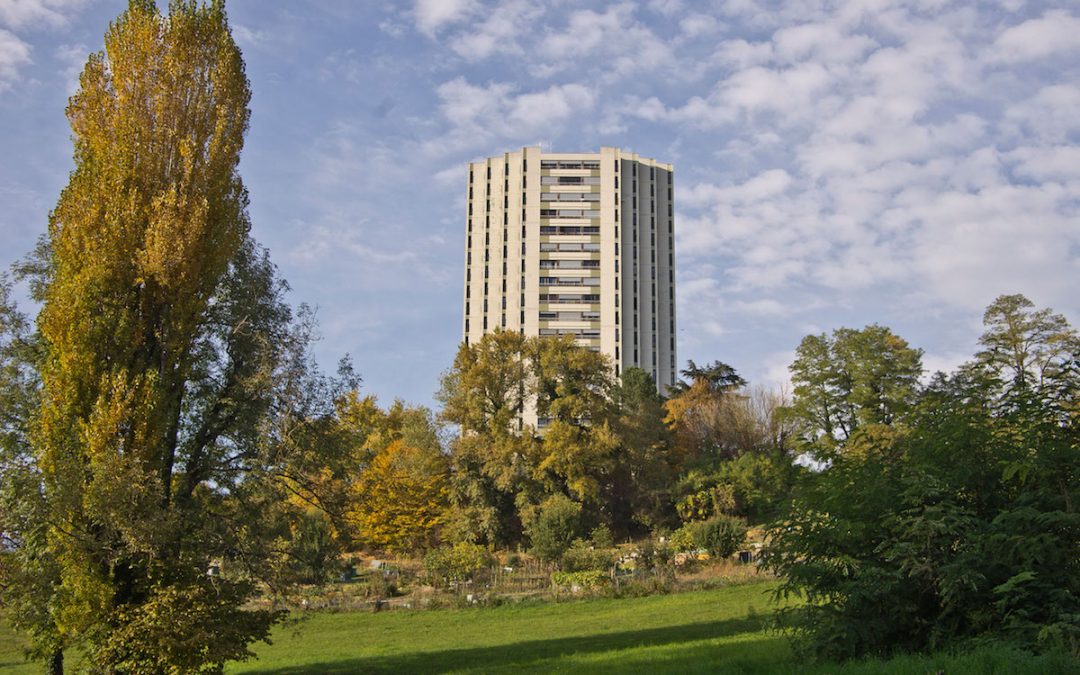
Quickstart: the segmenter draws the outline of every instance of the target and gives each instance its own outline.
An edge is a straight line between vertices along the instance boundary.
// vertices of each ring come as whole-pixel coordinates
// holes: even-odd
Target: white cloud
[[[1012,131],[1018,135],[1031,134],[1041,142],[1052,143],[1060,143],[1065,142],[1080,129],[1080,86],[1072,84],[1054,84],[1040,88],[1035,95],[1027,99],[1010,105],[1005,112],[1006,119],[1017,127]]]
[[[672,16],[683,10],[684,5],[682,0],[650,0],[648,4],[651,10],[667,16]]]
[[[433,38],[440,29],[463,20],[472,14],[477,8],[476,0],[416,0],[413,10],[412,15],[418,30],[428,36]]]
[[[244,25],[233,23],[231,26],[232,33],[238,45],[244,48],[251,49],[266,46],[272,42],[272,37],[269,32],[250,28]]]
[[[680,30],[682,31],[683,35],[689,38],[696,38],[715,34],[723,28],[723,24],[715,18],[707,14],[693,13],[682,18],[679,23]]]
[[[837,25],[826,23],[805,24],[781,29],[775,32],[772,38],[775,48],[774,52],[777,59],[785,62],[796,63],[812,58],[827,64],[849,63],[859,59],[878,44],[874,40],[864,35],[854,34],[845,34]]]
[[[533,2],[522,0],[514,0],[498,4],[484,21],[457,35],[451,41],[451,48],[458,54],[469,61],[479,61],[498,53],[522,53],[518,40],[522,33],[529,31],[533,24],[540,16],[543,10]]]
[[[516,86],[505,83],[491,83],[485,86],[472,85],[462,76],[441,84],[437,89],[442,114],[450,124],[450,129],[441,137],[424,144],[428,154],[437,155],[487,147],[492,140],[499,139],[513,143],[531,142],[539,135],[551,135],[557,133],[568,120],[578,116],[587,117],[595,105],[596,98],[592,91],[579,84],[554,85],[539,91],[516,93]]]
[[[1080,19],[1062,10],[1047,11],[1040,19],[1032,19],[1007,29],[1000,34],[992,47],[989,57],[990,61],[1015,62],[1028,61],[1045,58],[1053,55],[1080,51]]]
[[[31,50],[29,45],[7,30],[0,28],[0,92],[9,88],[19,77],[19,70],[21,66],[31,63]]]
[[[1015,174],[1028,180],[1065,182],[1072,181],[1080,181],[1080,147],[1073,145],[1059,145],[1048,147],[1020,147],[1008,153],[1007,158],[1016,162],[1014,169]]]
[[[609,6],[603,13],[590,10],[578,10],[571,12],[565,26],[549,27],[536,49],[544,61],[544,66],[537,71],[542,75],[548,76],[567,70],[579,71],[586,65],[598,65],[597,70],[602,80],[613,81],[631,74],[640,77],[645,73],[676,62],[670,46],[648,27],[634,18],[635,8],[630,2]]]
[[[77,44],[63,44],[56,49],[55,56],[62,66],[64,78],[66,82],[66,89],[69,94],[74,94],[78,88],[80,75],[88,59],[91,50],[85,45],[81,43]]]
[[[68,24],[72,14],[86,4],[87,0],[0,0],[0,24],[14,29],[57,28]]]

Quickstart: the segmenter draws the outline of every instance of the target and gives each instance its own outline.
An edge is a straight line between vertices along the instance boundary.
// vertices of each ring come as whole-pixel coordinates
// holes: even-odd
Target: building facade
[[[519,331],[526,335],[573,335],[578,343],[611,356],[618,375],[626,367],[640,367],[652,375],[661,393],[676,381],[673,180],[673,166],[607,147],[596,153],[549,153],[533,146],[469,164],[466,239],[463,336],[467,344],[498,328]]]

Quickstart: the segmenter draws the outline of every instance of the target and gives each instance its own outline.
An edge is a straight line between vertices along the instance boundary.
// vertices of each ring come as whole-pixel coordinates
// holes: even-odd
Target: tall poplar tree
[[[251,513],[266,496],[258,487],[276,471],[270,402],[275,387],[290,388],[290,376],[304,369],[300,354],[307,332],[290,331],[291,318],[269,260],[248,239],[247,194],[237,169],[249,117],[250,92],[241,55],[231,35],[222,1],[171,0],[168,15],[161,14],[152,0],[134,0],[106,32],[104,51],[91,55],[66,112],[72,128],[75,167],[49,221],[47,283],[38,324],[43,343],[41,408],[33,438],[48,511],[47,551],[59,573],[48,608],[62,644],[80,643],[96,667],[107,672],[217,672],[227,660],[247,657],[249,642],[265,638],[278,613],[242,609],[255,590],[249,574],[208,575],[209,567],[233,555],[254,558]]]

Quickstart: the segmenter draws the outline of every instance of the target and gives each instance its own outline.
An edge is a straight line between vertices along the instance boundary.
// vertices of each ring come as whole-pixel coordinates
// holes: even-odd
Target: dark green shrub
[[[721,515],[695,525],[694,538],[698,547],[707,550],[711,556],[718,558],[726,558],[741,549],[746,539],[747,527],[744,519]]]
[[[610,549],[615,547],[614,540],[610,529],[606,524],[601,524],[592,530],[590,537],[593,546],[599,549]]]
[[[532,553],[542,560],[555,562],[567,550],[578,535],[580,529],[581,505],[563,495],[559,494],[551,496],[541,504],[538,514],[526,530],[532,544]]]

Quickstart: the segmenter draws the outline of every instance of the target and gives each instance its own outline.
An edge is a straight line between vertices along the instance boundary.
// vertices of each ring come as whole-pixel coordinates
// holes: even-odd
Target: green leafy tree
[[[909,410],[918,392],[918,379],[922,372],[921,350],[909,347],[907,342],[883,326],[871,325],[859,330],[844,328],[835,330],[831,337],[824,334],[804,338],[796,352],[796,358],[790,367],[795,396],[788,413],[801,425],[805,440],[824,453],[851,437],[860,426],[871,424],[891,424]]]
[[[446,530],[458,539],[475,539],[502,546],[521,542],[526,524],[534,521],[542,503],[554,495],[566,495],[581,506],[583,528],[604,524],[620,536],[640,533],[674,518],[668,489],[675,465],[670,451],[671,435],[663,422],[664,406],[648,373],[628,367],[616,382],[612,364],[605,356],[575,344],[572,338],[527,337],[497,330],[473,344],[461,345],[453,368],[444,376],[440,397],[444,403],[441,419],[461,427],[461,436],[451,442],[451,496],[453,507]],[[518,422],[526,404],[534,406],[543,427],[537,431]]]
[[[1039,388],[1076,374],[1072,367],[1080,339],[1064,317],[1047,308],[1035,310],[1032,302],[1021,294],[999,296],[985,311],[983,320],[986,330],[979,341],[983,348],[976,354],[976,362],[984,371],[1011,385]]]
[[[63,651],[65,641],[49,611],[49,604],[59,580],[59,572],[54,559],[48,553],[48,531],[47,506],[30,441],[33,421],[40,403],[38,372],[40,357],[40,342],[31,332],[28,320],[16,307],[11,297],[11,288],[6,277],[0,277],[0,609],[5,610],[6,620],[29,636],[31,656],[45,661],[47,673],[63,672]]]
[[[664,403],[650,374],[639,368],[627,368],[622,371],[618,384],[613,391],[614,417],[612,426],[620,444],[609,480],[605,485],[603,499],[612,525],[618,525],[619,536],[639,535],[660,526],[672,523],[674,514],[671,502],[670,488],[679,467],[673,453],[673,434],[664,422],[665,414]]]
[[[1031,649],[1066,649],[1080,655],[1080,516],[1074,507],[1080,497],[1080,435],[1077,431],[1076,351],[1059,349],[1060,337],[1072,331],[1061,321],[1048,332],[1043,321],[1002,320],[1002,307],[1020,309],[1015,319],[1055,316],[1046,310],[1032,311],[1027,301],[1006,295],[986,313],[987,330],[976,359],[950,376],[937,374],[899,426],[865,425],[855,431],[825,469],[805,483],[791,513],[769,529],[768,565],[783,578],[781,593],[799,594],[807,604],[781,614],[802,650],[822,658],[836,658],[943,647],[975,638],[1007,639]],[[1040,378],[1016,356],[1024,354],[1057,354],[1052,377],[1047,367]]]
[[[582,528],[581,518],[582,506],[565,495],[556,494],[545,500],[539,507],[533,520],[529,523],[527,531],[531,544],[531,550],[539,558],[546,561],[557,561],[570,547],[579,534]]]

